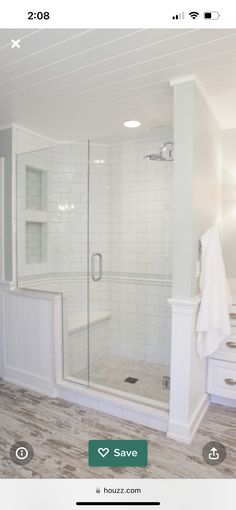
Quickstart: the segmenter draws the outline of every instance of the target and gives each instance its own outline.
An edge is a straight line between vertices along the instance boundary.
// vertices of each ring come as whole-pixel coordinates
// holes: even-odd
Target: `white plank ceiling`
[[[124,132],[123,121],[129,119],[139,119],[142,123],[141,130],[172,124],[173,92],[169,84],[170,79],[190,74],[196,74],[201,81],[214,106],[217,118],[223,129],[236,128],[236,30],[196,30],[137,29],[127,30],[122,29],[34,30],[2,30],[0,32],[0,125],[16,123],[55,140],[81,140],[105,137],[111,135],[121,136]],[[21,49],[11,48],[11,39],[21,38]]]

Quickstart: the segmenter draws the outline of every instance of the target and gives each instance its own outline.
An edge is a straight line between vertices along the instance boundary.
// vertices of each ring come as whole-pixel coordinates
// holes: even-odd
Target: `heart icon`
[[[101,455],[101,457],[105,458],[106,456],[109,452],[109,448],[99,448],[98,451],[99,455]]]

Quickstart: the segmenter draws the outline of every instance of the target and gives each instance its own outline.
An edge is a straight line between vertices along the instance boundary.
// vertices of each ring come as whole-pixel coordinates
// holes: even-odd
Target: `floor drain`
[[[128,377],[123,381],[126,382],[133,384],[137,382],[138,380],[138,378],[130,377]]]

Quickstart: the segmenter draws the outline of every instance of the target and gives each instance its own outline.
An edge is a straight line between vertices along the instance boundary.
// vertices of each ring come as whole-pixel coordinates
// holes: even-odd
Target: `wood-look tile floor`
[[[156,401],[160,401],[165,403],[169,403],[169,391],[163,387],[163,376],[169,376],[170,371],[169,367],[154,363],[136,360],[130,358],[108,355],[91,364],[89,371],[89,378],[90,382],[125,392],[126,393],[136,395]],[[72,375],[74,378],[83,379],[87,378],[87,371],[80,371]],[[133,377],[138,379],[135,384],[125,382],[126,377]]]
[[[86,408],[57,399],[52,399],[0,381],[0,478],[159,478],[236,478],[236,410],[216,405],[211,405],[191,445],[182,444],[169,439],[163,433],[109,416]],[[149,441],[149,466],[145,468],[93,468],[88,466],[87,453],[88,439],[145,439]],[[227,456],[225,462],[217,466],[209,466],[203,461],[201,453],[204,445],[211,440],[221,441],[227,447]],[[34,448],[34,458],[27,466],[18,466],[10,460],[9,451],[12,444],[20,440],[28,441]]]

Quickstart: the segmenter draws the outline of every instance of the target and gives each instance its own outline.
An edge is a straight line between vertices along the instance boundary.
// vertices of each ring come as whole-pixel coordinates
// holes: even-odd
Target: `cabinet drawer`
[[[229,339],[222,343],[215,353],[213,353],[211,357],[215,359],[219,359],[227,361],[236,362],[236,337],[232,335]]]
[[[209,359],[208,362],[207,388],[208,393],[227,398],[236,400],[236,363],[224,361],[213,359]]]

